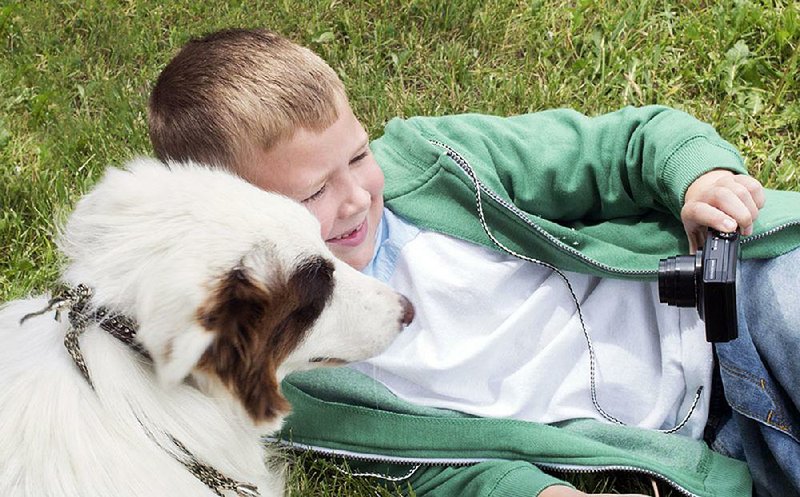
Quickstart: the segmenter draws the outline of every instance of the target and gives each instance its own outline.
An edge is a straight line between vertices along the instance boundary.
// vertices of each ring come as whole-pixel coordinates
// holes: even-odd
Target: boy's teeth
[[[333,239],[337,240],[342,239],[348,237],[353,234],[356,230],[357,229],[353,229],[353,230],[335,238]]]

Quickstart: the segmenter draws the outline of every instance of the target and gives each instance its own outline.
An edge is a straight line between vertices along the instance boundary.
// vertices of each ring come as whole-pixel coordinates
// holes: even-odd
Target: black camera
[[[705,322],[707,342],[726,342],[737,338],[738,334],[736,299],[736,271],[739,254],[740,237],[737,232],[727,233],[709,229],[704,246],[694,255],[670,257],[659,262],[658,277],[659,298],[661,303],[681,307],[696,307],[701,318]]]

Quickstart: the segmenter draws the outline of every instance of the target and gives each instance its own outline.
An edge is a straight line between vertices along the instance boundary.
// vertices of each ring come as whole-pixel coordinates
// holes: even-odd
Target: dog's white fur
[[[0,308],[0,496],[210,496],[215,495],[167,451],[175,449],[167,434],[181,441],[198,459],[236,480],[256,484],[262,497],[283,495],[283,473],[266,468],[259,436],[279,428],[285,408],[255,412],[242,400],[235,381],[218,376],[213,367],[200,367],[201,359],[213,364],[214,344],[227,338],[202,319],[229,304],[218,294],[226,281],[244,280],[258,292],[286,291],[288,281],[305,260],[322,261],[332,269],[333,290],[322,311],[303,336],[284,353],[272,373],[276,382],[292,371],[314,367],[320,357],[352,362],[378,353],[394,339],[407,311],[398,294],[335,259],[319,236],[319,224],[302,206],[282,196],[266,193],[225,172],[191,164],[172,164],[169,169],[153,159],[136,159],[123,170],[110,168],[95,188],[79,202],[62,233],[59,245],[68,260],[62,279],[67,285],[85,284],[94,289],[92,304],[134,318],[139,324],[137,339],[152,358],[152,363],[94,324],[79,339],[94,386],[92,390],[64,349],[63,338],[69,326],[65,315],[58,323],[51,312],[19,322],[24,315],[46,308],[48,296],[11,302]],[[256,369],[261,358],[237,344],[228,347]]]

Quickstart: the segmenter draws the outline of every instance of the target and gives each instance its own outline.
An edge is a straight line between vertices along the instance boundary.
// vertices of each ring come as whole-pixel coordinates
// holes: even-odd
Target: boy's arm
[[[502,190],[523,209],[554,221],[606,219],[636,215],[650,209],[666,210],[680,219],[686,191],[693,182],[710,171],[720,169],[746,175],[742,158],[733,146],[722,140],[712,127],[683,112],[661,106],[650,106],[639,108],[628,107],[619,111],[595,117],[588,117],[573,111],[561,109],[505,118],[477,115],[450,116],[438,118],[417,118],[409,120],[425,137],[444,141],[464,155],[476,169],[479,177],[493,187]]]

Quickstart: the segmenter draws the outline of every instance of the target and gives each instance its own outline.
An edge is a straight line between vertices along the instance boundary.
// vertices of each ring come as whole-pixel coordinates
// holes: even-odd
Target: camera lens
[[[695,256],[676,256],[660,260],[658,272],[658,285],[660,302],[679,307],[695,307],[698,301],[697,292],[696,277],[701,274],[702,258],[699,253]]]

